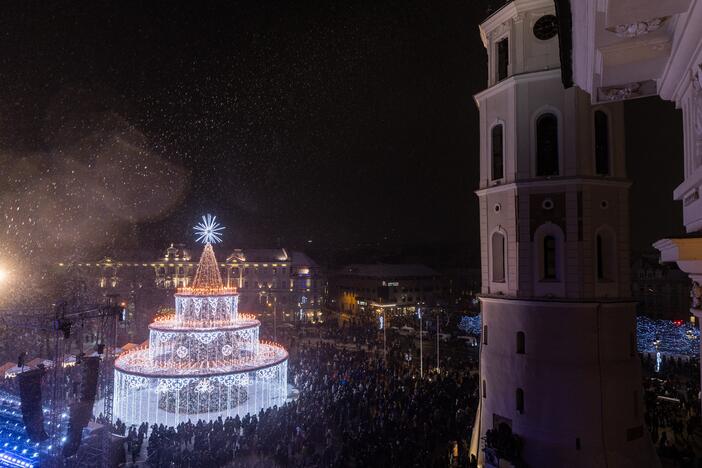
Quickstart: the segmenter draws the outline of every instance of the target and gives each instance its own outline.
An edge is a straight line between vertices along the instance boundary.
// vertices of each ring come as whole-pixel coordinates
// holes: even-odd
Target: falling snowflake
[[[222,242],[221,235],[221,231],[226,229],[216,221],[216,216],[208,214],[202,217],[202,221],[194,227],[197,237],[197,241],[207,244],[208,243],[217,243]]]
[[[186,357],[188,354],[188,349],[184,346],[179,346],[181,347],[177,348],[176,353],[177,356],[182,359]]]
[[[233,347],[232,346],[227,344],[228,345],[224,345],[221,350],[223,356],[229,356],[231,355],[233,351]]]

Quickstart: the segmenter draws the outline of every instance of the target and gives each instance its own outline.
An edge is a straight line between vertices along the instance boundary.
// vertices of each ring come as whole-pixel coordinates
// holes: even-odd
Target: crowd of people
[[[451,459],[462,466],[467,466],[468,445],[477,404],[477,375],[471,366],[434,372],[420,379],[416,368],[404,360],[391,358],[386,362],[382,355],[365,349],[352,349],[317,340],[314,344],[300,347],[291,363],[291,379],[300,396],[280,407],[273,407],[254,415],[215,420],[183,423],[176,428],[152,425],[148,439],[147,458],[149,466],[224,466],[237,459],[237,466],[353,467],[386,466],[446,466]],[[135,433],[142,434],[143,426]]]
[[[677,358],[663,357],[659,364],[651,355],[643,358],[644,382],[645,421],[652,440],[662,461],[670,461],[674,466],[694,468],[701,465],[696,463],[696,448],[695,433],[700,426],[700,408],[699,393],[700,389],[699,372],[699,363],[696,359],[684,360]]]

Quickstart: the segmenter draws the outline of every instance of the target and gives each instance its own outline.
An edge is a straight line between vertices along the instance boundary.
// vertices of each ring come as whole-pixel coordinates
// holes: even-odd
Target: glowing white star
[[[202,217],[202,221],[195,226],[194,227],[198,242],[207,243],[217,243],[222,242],[221,231],[226,228],[222,226],[216,221],[216,216],[208,214]]]

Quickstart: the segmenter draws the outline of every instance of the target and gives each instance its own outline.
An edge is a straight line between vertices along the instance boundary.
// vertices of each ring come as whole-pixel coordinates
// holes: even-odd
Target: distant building
[[[318,265],[304,253],[282,249],[236,249],[219,265],[224,285],[239,288],[239,310],[248,313],[271,313],[275,310],[280,321],[307,320],[320,320],[325,281]],[[76,263],[60,263],[58,267],[79,271],[86,290],[97,295],[117,294],[126,299],[136,300],[136,295],[144,295],[141,290],[156,290],[155,295],[167,299],[174,289],[190,285],[198,264],[194,255],[181,244],[171,244],[159,260],[143,261],[116,260],[108,257],[96,262]],[[162,301],[149,301],[149,308],[143,308],[131,303],[132,313],[135,308],[148,315],[142,320],[149,320]],[[141,322],[141,317],[130,317]]]
[[[691,283],[689,277],[672,263],[660,264],[657,254],[641,255],[632,264],[631,274],[632,280],[632,296],[638,303],[638,312],[651,318],[675,320],[688,318],[690,314],[690,293]]]
[[[352,318],[363,313],[375,305],[393,305],[396,310],[401,312],[413,309],[419,304],[435,305],[443,295],[444,286],[442,280],[442,276],[434,270],[423,265],[383,264],[355,264],[344,267],[329,277],[329,307]]]

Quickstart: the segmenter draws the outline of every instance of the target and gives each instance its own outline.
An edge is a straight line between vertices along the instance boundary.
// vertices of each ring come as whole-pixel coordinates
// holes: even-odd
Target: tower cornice
[[[621,179],[597,177],[569,177],[555,177],[546,179],[542,178],[532,179],[527,179],[505,184],[496,185],[479,189],[474,192],[477,196],[482,196],[491,193],[496,193],[524,188],[535,188],[542,187],[547,188],[567,184],[568,186],[579,185],[583,185],[613,187],[629,188],[633,182],[627,179]]]
[[[480,101],[513,87],[519,83],[526,83],[534,81],[551,79],[555,78],[560,79],[560,67],[534,72],[527,72],[513,75],[486,89],[474,95],[474,99],[478,107],[480,107]]]

